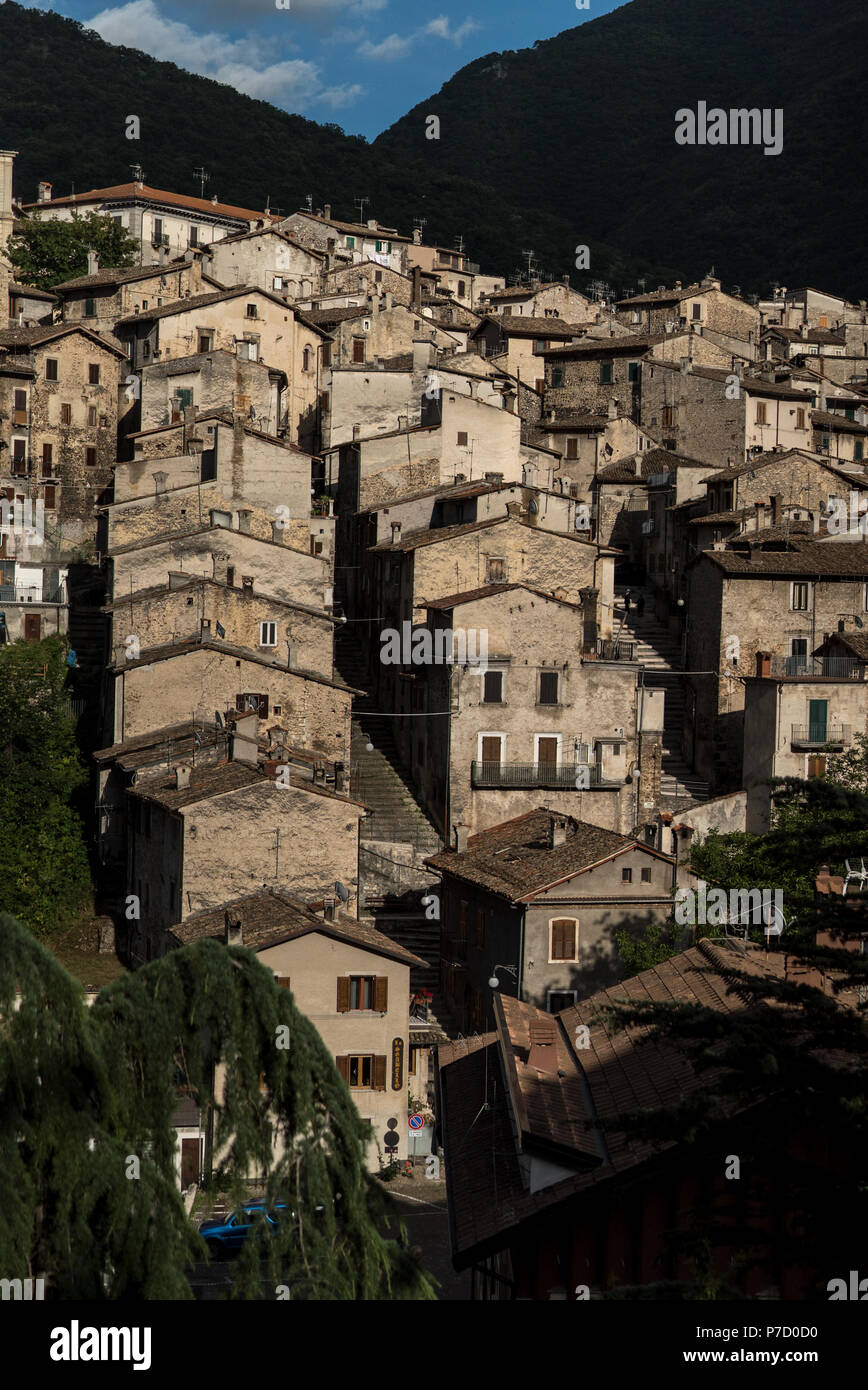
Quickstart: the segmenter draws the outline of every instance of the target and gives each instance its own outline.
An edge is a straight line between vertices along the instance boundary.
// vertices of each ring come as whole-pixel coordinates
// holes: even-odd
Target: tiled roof
[[[548,602],[558,603],[580,613],[582,607],[566,600],[562,600],[531,586],[521,583],[510,583],[482,586],[472,590],[458,592],[454,594],[436,599],[425,601],[425,607],[429,609],[445,610],[505,593],[521,590],[534,595]]]
[[[303,612],[334,626],[340,621],[332,613],[261,591],[253,592],[215,579],[208,575],[184,574],[182,583],[176,580],[119,595],[116,599],[102,606],[101,611],[108,612],[122,611],[125,605],[147,602],[158,596],[164,596],[191,588],[206,588],[229,594],[246,604],[264,601],[288,610]],[[129,499],[131,503],[144,499]],[[114,504],[121,507],[126,503]]]
[[[807,334],[803,335],[800,329],[783,327],[779,325],[770,325],[765,331],[764,335],[775,336],[792,341],[803,341],[819,343],[845,344],[845,333],[822,328],[816,327],[809,328]]]
[[[172,660],[199,650],[221,653],[242,660],[301,679],[327,686],[343,694],[362,695],[363,691],[345,685],[342,681],[330,679],[317,672],[297,666],[288,667],[275,656],[214,638],[197,636],[180,641],[172,642],[142,650],[137,659],[121,661],[111,668],[116,671],[127,671],[167,660]]]
[[[319,917],[303,903],[282,890],[270,888],[222,904],[219,908],[198,912],[169,928],[173,935],[184,944],[207,938],[225,939],[225,913],[242,923],[242,946],[258,951],[315,932],[367,949],[410,966],[424,966],[429,964],[369,925],[341,913],[333,922]]]
[[[370,317],[373,311],[369,305],[360,305],[358,306],[348,306],[323,309],[314,309],[305,311],[308,319],[316,325],[323,326],[330,324],[337,324],[347,321],[364,317]]]
[[[568,340],[573,338],[583,331],[582,326],[572,324],[561,319],[544,318],[522,315],[513,315],[502,318],[497,318],[496,323],[505,337],[562,338]]]
[[[162,805],[171,810],[178,810],[201,801],[257,784],[264,786],[270,781],[262,770],[240,762],[231,761],[218,764],[191,768],[190,785],[184,788],[176,787],[174,775],[153,783],[142,784],[130,789],[130,794]]]
[[[50,302],[54,302],[57,297],[53,294],[15,280],[11,280],[8,287],[10,292],[16,296],[33,298]]]
[[[437,1061],[453,1252],[457,1268],[465,1268],[486,1251],[505,1246],[516,1227],[560,1203],[587,1194],[592,1204],[598,1187],[652,1159],[676,1141],[650,1142],[598,1125],[627,1112],[671,1106],[695,1092],[716,1086],[719,1071],[697,1072],[673,1042],[650,1037],[647,1026],[613,1031],[602,1010],[619,1003],[653,1001],[701,1005],[723,1015],[740,1012],[746,1004],[731,986],[735,970],[759,977],[782,974],[781,958],[702,940],[698,945],[629,980],[594,995],[557,1015],[557,1070],[539,1071],[527,1065],[531,1025],[551,1026],[551,1015],[504,995],[496,996],[497,1033],[440,1046]],[[572,1154],[574,1174],[532,1193],[523,1180],[518,1145],[527,1153],[545,1154],[550,1145]],[[576,1050],[572,1042],[580,1025],[589,1028],[589,1047]],[[508,1079],[507,1093],[491,1088],[491,1078],[502,1068]]]
[[[855,541],[816,541],[811,538],[795,535],[790,536],[788,550],[761,551],[763,535],[762,531],[754,535],[738,537],[739,547],[750,545],[749,556],[746,551],[730,549],[702,551],[690,564],[695,564],[703,560],[716,566],[729,575],[760,576],[819,576],[868,578],[868,544],[865,540]]]
[[[818,650],[822,650],[829,646],[840,644],[852,651],[854,655],[864,662],[868,662],[868,633],[861,631],[834,633]]]
[[[138,322],[164,318],[233,299],[258,295],[263,296],[285,310],[290,308],[284,299],[257,286],[242,286],[193,296],[173,301],[166,305],[150,308],[117,321],[116,328],[127,327]],[[260,320],[251,320],[252,323]]]
[[[558,348],[551,348],[538,355],[553,359],[566,356],[591,357],[621,354],[640,356],[651,350],[658,343],[664,341],[663,335],[653,336],[628,335],[596,339],[584,338],[580,343]]]
[[[0,346],[13,350],[17,348],[37,347],[72,333],[80,332],[86,335],[92,342],[122,357],[126,357],[126,353],[113,335],[97,332],[80,323],[68,322],[52,325],[45,324],[28,327],[13,327],[0,330]]]
[[[352,234],[362,235],[370,239],[383,239],[411,243],[411,238],[401,235],[394,229],[378,225],[374,228],[370,228],[365,225],[348,222],[316,215],[306,208],[298,210],[295,216],[302,216],[312,221]]]
[[[578,412],[559,414],[555,420],[540,420],[537,427],[545,433],[576,432],[592,432],[604,430],[610,422],[608,415]]]
[[[811,422],[814,429],[862,435],[868,435],[868,426],[862,425],[855,421],[848,420],[843,414],[815,409],[811,411]]]
[[[661,448],[657,448],[640,452],[641,466],[641,479],[646,480],[652,476],[666,472],[672,472],[685,468],[708,468],[714,466],[706,462]],[[595,481],[606,482],[636,481],[635,460],[636,454],[632,453],[622,458],[612,461],[598,470]]]
[[[199,723],[190,720],[156,729],[95,751],[92,756],[96,762],[109,761],[124,754],[157,747],[175,739],[191,736],[194,730],[203,726]],[[216,725],[210,724],[206,726],[211,731],[216,730]]]
[[[697,281],[685,287],[669,289],[665,288],[645,293],[626,299],[616,301],[616,308],[627,307],[635,307],[645,304],[652,306],[656,304],[674,303],[720,287],[708,286],[702,287]]]
[[[792,449],[779,451],[773,450],[766,451],[741,464],[719,470],[702,481],[706,484],[729,481],[763,469],[772,464],[790,460],[800,460],[818,465],[835,473],[841,473],[840,461],[806,450]],[[850,478],[854,483],[868,486],[868,469],[861,472],[845,472],[844,476]]]
[[[255,222],[266,217],[264,212],[152,188],[146,185],[130,182],[124,184],[53,198],[47,202],[23,204],[25,210],[79,205],[94,202],[153,202],[179,207],[191,212],[199,212],[208,216]]]
[[[525,900],[544,888],[625,850],[639,848],[658,858],[666,858],[631,838],[569,817],[564,844],[551,849],[552,811],[539,808],[471,837],[466,852],[444,851],[424,861],[431,867],[480,886],[516,902]]]
[[[427,545],[438,543],[511,522],[526,526],[531,530],[560,540],[564,540],[583,545],[595,545],[595,543],[572,534],[548,531],[541,527],[531,525],[523,518],[510,516],[509,514],[476,522],[471,522],[436,528],[426,528],[409,533],[394,544],[390,541],[383,541],[370,548],[372,552],[392,551],[396,553],[401,551],[408,552]]]
[[[118,285],[145,279],[151,279],[191,267],[191,263],[182,258],[176,258],[163,264],[117,268],[108,267],[99,269],[96,273],[81,276],[53,285],[55,290],[62,291]]]
[[[236,233],[230,236],[220,238],[219,242],[213,243],[213,245],[221,245],[233,244],[265,236],[272,235],[311,256],[322,261],[326,259],[326,254],[304,245],[276,226],[271,226],[252,231]],[[210,245],[207,249],[211,249]]]

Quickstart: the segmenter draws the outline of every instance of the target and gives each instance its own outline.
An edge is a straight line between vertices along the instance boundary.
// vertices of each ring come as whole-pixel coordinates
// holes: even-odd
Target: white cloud
[[[403,58],[419,40],[428,37],[439,38],[453,42],[457,47],[467,35],[482,27],[475,21],[468,17],[458,28],[453,30],[448,16],[442,15],[436,17],[414,32],[403,37],[394,33],[378,43],[367,40],[361,44],[357,50],[359,56],[370,60],[390,62]]]
[[[153,0],[131,0],[128,4],[104,10],[89,21],[89,27],[97,31],[107,42],[140,49],[161,60],[171,61],[186,70],[226,84],[247,95],[289,109],[299,110],[319,100],[335,108],[352,104],[363,90],[360,86],[324,88],[318,64],[306,60],[282,58],[276,62],[274,41],[250,35],[235,38],[217,31],[198,32],[184,22],[170,19],[161,14]],[[283,47],[283,52],[295,46],[288,42]]]

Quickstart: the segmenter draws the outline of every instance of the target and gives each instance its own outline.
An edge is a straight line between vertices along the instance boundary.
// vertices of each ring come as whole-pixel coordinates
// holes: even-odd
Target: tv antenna
[[[354,198],[354,205],[359,209],[359,225],[364,224],[364,207],[370,203],[370,199],[366,197],[362,197],[360,198]]]
[[[413,225],[421,230],[427,225],[427,218],[417,216],[413,218]]]
[[[527,257],[527,275],[529,279],[532,275],[533,263],[535,256],[535,252],[532,250],[523,249],[521,253],[523,257]]]
[[[306,204],[308,212],[312,212],[313,208],[313,194],[306,194]]]
[[[455,240],[455,249],[459,254],[463,254],[465,247],[464,239],[462,235],[458,235]]]
[[[136,164],[129,166],[133,174],[134,181],[138,183],[144,183],[145,178],[145,174],[141,165],[139,164]]]
[[[210,179],[210,174],[205,170],[204,166],[199,166],[193,170],[193,177],[199,181],[200,185],[200,196],[204,199],[204,193],[205,185]]]

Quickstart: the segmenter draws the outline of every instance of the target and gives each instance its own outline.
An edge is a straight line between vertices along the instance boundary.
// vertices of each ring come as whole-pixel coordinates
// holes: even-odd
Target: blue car
[[[245,1204],[228,1218],[203,1222],[199,1230],[212,1257],[238,1253],[252,1234],[261,1238],[277,1229],[278,1219],[276,1214],[287,1210],[285,1203],[278,1203],[269,1210],[263,1201],[252,1201]]]

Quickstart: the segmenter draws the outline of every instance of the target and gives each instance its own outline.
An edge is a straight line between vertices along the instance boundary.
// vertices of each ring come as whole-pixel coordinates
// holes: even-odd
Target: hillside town
[[[106,926],[100,947],[132,973],[201,940],[248,948],[316,1028],[368,1129],[367,1166],[444,1178],[451,1261],[469,1299],[571,1299],[659,1278],[664,1235],[692,1184],[717,1182],[678,1141],[653,1155],[646,1140],[606,1128],[612,1116],[714,1084],[666,1046],[640,1047],[639,1028],[613,1043],[601,1015],[627,977],[631,999],[698,1003],[727,1019],[744,1004],[727,986],[735,969],[833,994],[832,974],[792,968],[784,913],[695,915],[676,953],[626,971],[618,939],[654,940],[673,923],[674,900],[708,901],[691,853],[712,833],[762,835],[775,823],[774,778],[818,779],[868,731],[868,306],[807,285],[745,296],[714,266],[698,281],[587,290],[539,278],[531,253],[520,281],[486,273],[463,244],[428,244],[422,218],[397,228],[315,199],[286,215],[133,182],[75,192],[47,183],[13,192],[15,151],[0,151],[0,649],[60,636],[68,649],[70,707],[90,773],[95,905]],[[21,226],[95,213],[119,223],[139,248],[135,265],[103,265],[92,251],[86,273],[42,289],[22,282],[1,252]],[[178,1095],[176,1181],[184,1195],[204,1184],[213,1158],[202,1096]],[[809,864],[818,899],[851,906],[851,951],[865,953],[865,860]],[[805,1270],[785,1262],[746,1275],[749,1296],[806,1298]],[[770,1106],[732,1117],[731,1130],[777,1127],[782,1147],[804,1148],[804,1134]]]

